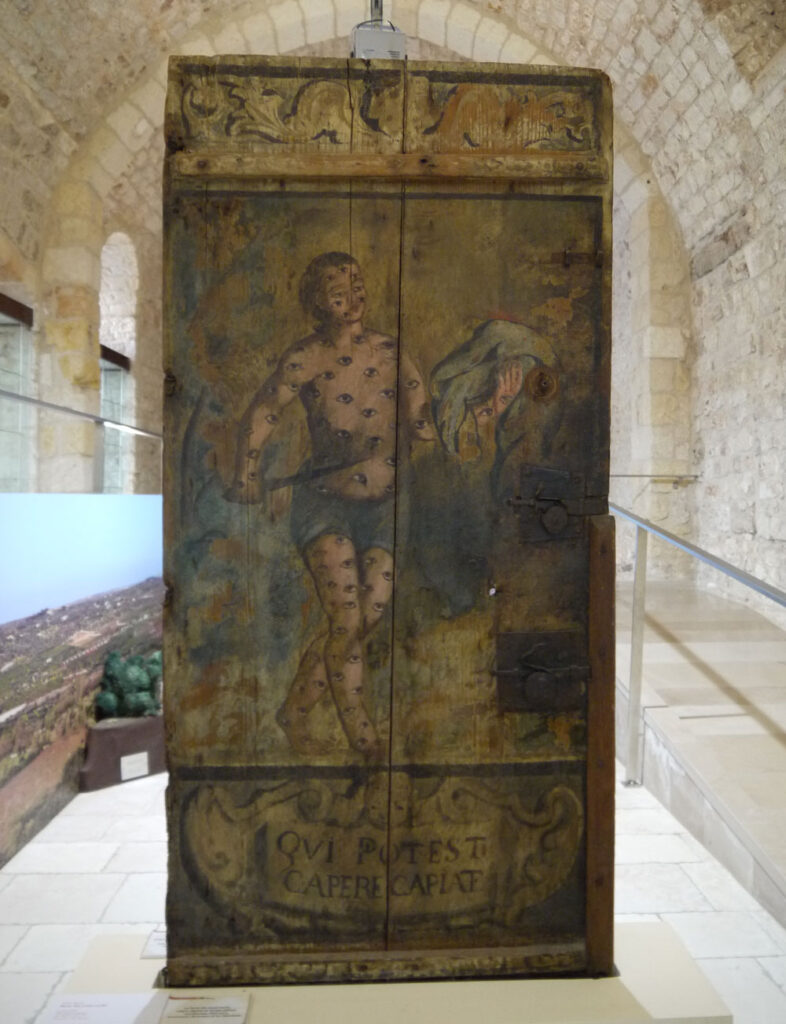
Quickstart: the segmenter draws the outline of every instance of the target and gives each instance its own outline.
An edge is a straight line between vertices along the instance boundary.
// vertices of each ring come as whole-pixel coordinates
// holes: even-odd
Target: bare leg
[[[346,535],[326,534],[316,539],[305,551],[306,563],[314,579],[320,601],[328,619],[328,631],[311,644],[299,667],[292,689],[278,715],[278,721],[296,748],[307,752],[315,746],[308,733],[306,717],[325,689],[318,684],[325,681],[321,672],[325,669],[342,726],[352,748],[373,760],[380,755],[380,743],[365,704],[363,688],[363,664],[361,640],[363,621],[357,557],[352,541]],[[319,640],[323,641],[323,658],[319,657]]]
[[[391,553],[382,548],[376,547],[369,549],[361,555],[360,560],[362,573],[361,606],[363,621],[363,636],[368,635],[382,616],[385,608],[391,598],[393,589],[393,557]]]

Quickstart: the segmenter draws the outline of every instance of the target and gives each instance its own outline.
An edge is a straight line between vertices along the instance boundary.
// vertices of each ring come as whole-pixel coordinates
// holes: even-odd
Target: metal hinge
[[[574,264],[589,264],[599,267],[603,266],[604,260],[604,253],[602,249],[598,249],[593,252],[576,252],[567,247],[560,253],[552,253],[552,263],[558,263],[567,268]]]
[[[496,660],[497,697],[499,710],[503,712],[559,712],[582,709],[585,704],[589,670],[586,655],[586,639],[581,631],[562,631],[519,633],[502,633],[497,635]]]
[[[506,503],[520,519],[520,541],[525,542],[540,542],[566,539],[580,535],[584,516],[607,513],[607,501],[604,497],[586,496],[583,476],[543,466],[523,465],[520,471],[520,484],[516,495],[507,499]]]

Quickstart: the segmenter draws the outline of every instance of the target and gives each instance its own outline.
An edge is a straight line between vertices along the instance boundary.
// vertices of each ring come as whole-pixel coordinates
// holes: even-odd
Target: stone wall
[[[626,239],[617,248],[630,262],[630,309],[616,337],[614,467],[613,497],[633,510],[775,582],[782,570],[786,519],[783,497],[784,291],[784,93],[786,28],[762,0],[740,3],[688,0],[676,7],[670,0],[397,0],[387,5],[390,16],[413,40],[412,55],[603,67],[614,83],[618,139],[617,224]],[[205,2],[200,10],[176,0],[163,11],[150,0],[129,0],[121,32],[107,13],[97,15],[90,29],[114,73],[96,72],[87,46],[78,48],[85,58],[51,67],[42,34],[71,32],[59,9],[35,0],[0,12],[0,33],[16,45],[0,77],[0,169],[8,185],[0,209],[2,242],[44,273],[35,299],[41,322],[41,389],[87,408],[95,406],[96,258],[109,232],[123,229],[135,243],[139,264],[137,415],[141,424],[157,430],[160,389],[159,269],[161,132],[167,53],[344,52],[350,30],[360,17],[356,0],[298,0]],[[47,455],[49,476],[87,481],[91,444],[86,432],[74,431],[72,460],[56,448]],[[139,456],[139,489],[157,485],[157,452]],[[652,554],[655,572],[692,572],[680,558],[659,549]],[[699,478],[674,488],[674,475]],[[622,563],[629,564],[630,544],[622,541]]]

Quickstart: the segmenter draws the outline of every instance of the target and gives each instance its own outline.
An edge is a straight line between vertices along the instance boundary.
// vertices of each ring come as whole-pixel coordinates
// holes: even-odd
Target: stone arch
[[[782,119],[779,123],[786,51],[769,49],[752,71],[731,47],[722,21],[700,0],[689,0],[677,11],[667,3],[646,10],[633,0],[621,0],[611,8],[586,0],[572,0],[564,6],[502,0],[492,8],[478,0],[399,0],[389,3],[389,15],[429,57],[456,55],[475,59],[587,65],[604,68],[614,83],[618,124],[628,129],[630,143],[617,173],[633,170],[626,189],[648,194],[649,213],[629,214],[630,229],[635,235],[634,256],[659,263],[637,295],[679,286],[689,298],[687,344],[680,371],[694,367],[693,390],[678,402],[694,425],[696,458],[711,466],[713,478],[697,482],[695,507],[739,508],[720,553],[734,561],[738,550],[747,569],[769,577],[782,549],[783,513],[775,509],[776,497],[756,497],[765,475],[784,464],[775,452],[774,427],[765,453],[753,445],[746,470],[746,502],[737,495],[735,462],[744,456],[725,447],[719,434],[741,388],[728,389],[716,344],[733,354],[734,340],[723,313],[730,288],[752,312],[763,291],[768,295],[765,317],[782,316],[777,266],[783,245],[782,188]],[[131,215],[153,235],[160,229],[156,200],[166,74],[164,61],[134,89],[78,151],[92,189],[125,216]],[[253,7],[238,0],[169,36],[172,52],[338,52],[360,14],[355,0],[262,0]],[[689,504],[686,493],[661,493],[653,486],[642,509],[682,531]],[[653,382],[666,380],[676,365],[666,340],[677,337],[661,330],[648,335],[647,370]],[[749,398],[778,420],[778,381],[783,382],[782,362],[771,352],[760,398],[753,383]],[[717,534],[729,524],[704,515],[689,528],[693,539],[717,550]],[[671,415],[672,396],[652,385],[647,405],[654,418]],[[670,425],[650,421],[653,459],[661,459],[663,429]],[[685,283],[662,281],[672,253],[682,273],[689,268]],[[684,439],[673,453],[676,465],[685,453]],[[697,326],[692,359],[690,320]]]

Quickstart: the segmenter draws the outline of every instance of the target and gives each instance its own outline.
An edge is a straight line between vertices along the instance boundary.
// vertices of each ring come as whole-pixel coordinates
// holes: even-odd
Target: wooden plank
[[[589,569],[589,629],[591,678],[588,711],[587,795],[587,938],[588,972],[599,975],[611,974],[613,968],[614,815],[615,739],[614,727],[615,669],[614,613],[615,575],[614,519],[610,516],[596,516],[589,519],[590,564]]]
[[[180,984],[317,981],[580,971],[611,969],[608,769],[608,620],[595,582],[598,528],[584,519],[606,505],[609,323],[610,179],[609,90],[600,74],[459,65],[368,68],[363,62],[178,58],[167,105],[167,516],[167,719],[170,765],[169,963]],[[331,304],[364,307],[346,338]]]
[[[534,183],[570,181],[606,182],[609,177],[607,160],[592,153],[556,152],[539,151],[529,154],[440,153],[436,154],[410,153],[397,154],[304,152],[300,153],[238,152],[211,149],[183,150],[173,155],[171,164],[174,174],[183,178],[228,179],[334,180],[339,179],[420,180],[515,180]]]

